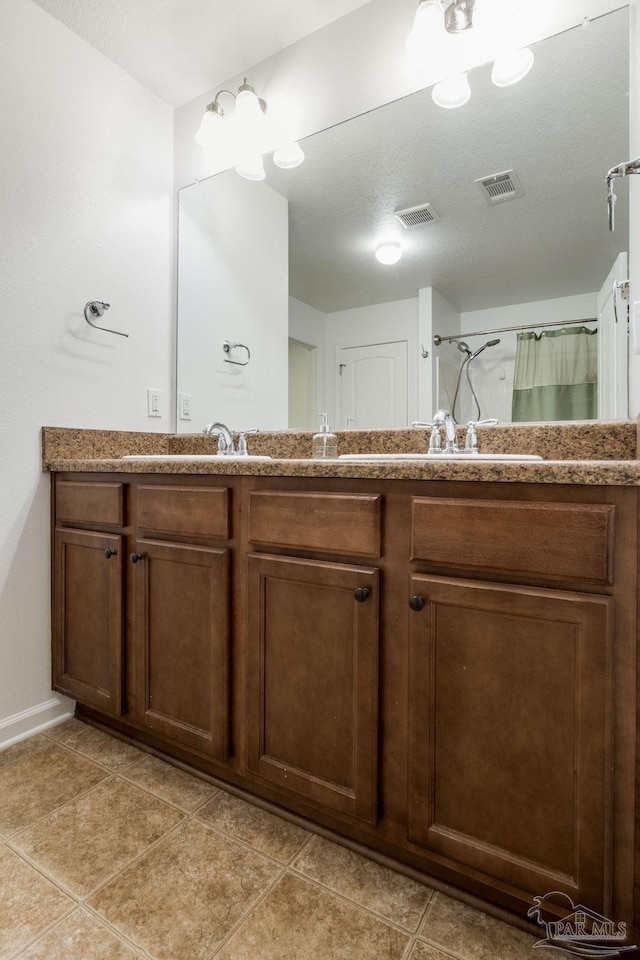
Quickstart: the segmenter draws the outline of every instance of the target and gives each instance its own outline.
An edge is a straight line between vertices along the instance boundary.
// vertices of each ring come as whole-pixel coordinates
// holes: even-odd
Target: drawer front
[[[83,524],[115,526],[120,527],[124,526],[124,506],[123,483],[99,482],[64,481],[56,482],[56,502],[55,506],[57,523],[69,525]]]
[[[381,539],[381,496],[315,493],[276,493],[255,491],[250,494],[249,513],[249,539],[256,544],[288,548],[295,548],[373,558],[380,557]]]
[[[413,498],[412,510],[412,540],[411,559],[425,561],[438,567],[506,573],[510,575],[581,584],[611,584],[613,580],[613,539],[615,506],[604,505],[549,503],[541,504],[492,501]]]
[[[229,539],[229,492],[227,488],[213,488],[182,486],[139,486],[137,493],[137,528],[142,534],[160,537],[177,535],[195,537],[200,539],[215,538]]]

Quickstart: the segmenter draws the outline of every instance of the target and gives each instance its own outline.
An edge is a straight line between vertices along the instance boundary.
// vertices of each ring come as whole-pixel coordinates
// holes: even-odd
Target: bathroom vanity
[[[278,460],[239,465],[122,462],[111,460],[53,460],[53,668],[55,689],[78,700],[78,713],[397,863],[523,919],[535,896],[558,890],[613,920],[632,923],[634,907],[638,517],[639,463],[438,464],[347,464]]]

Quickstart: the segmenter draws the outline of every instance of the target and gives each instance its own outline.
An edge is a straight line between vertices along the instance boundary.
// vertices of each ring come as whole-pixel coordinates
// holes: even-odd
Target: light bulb
[[[375,255],[376,259],[382,264],[387,265],[392,265],[398,262],[402,256],[402,248],[400,242],[396,241],[385,241],[376,248]]]
[[[407,50],[411,53],[417,53],[431,40],[437,38],[438,32],[444,33],[444,19],[442,3],[438,0],[421,0],[415,15],[413,26],[406,40]]]
[[[494,84],[499,87],[506,87],[517,83],[529,73],[534,63],[534,53],[528,48],[523,48],[496,59],[492,71],[491,78]]]
[[[254,181],[259,181],[264,180],[266,175],[262,155],[249,161],[238,164],[235,168],[237,173],[246,179]]]
[[[223,118],[223,114],[217,110],[213,110],[207,108],[204,113],[198,130],[194,138],[197,144],[204,149],[210,149],[214,147],[222,129],[221,124]]]
[[[448,109],[454,109],[465,105],[469,100],[471,96],[471,90],[468,80],[466,72],[450,78],[435,85],[432,91],[432,97],[435,103],[439,106]]]
[[[279,167],[283,169],[291,169],[296,167],[303,163],[305,156],[303,151],[299,144],[296,142],[279,148],[275,150],[273,157],[274,163]]]

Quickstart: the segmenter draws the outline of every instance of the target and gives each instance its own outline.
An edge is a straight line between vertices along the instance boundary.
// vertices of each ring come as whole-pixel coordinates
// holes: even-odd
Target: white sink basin
[[[119,458],[125,460],[136,460],[166,462],[204,462],[255,461],[273,459],[269,456],[258,455],[220,454],[192,455],[187,454],[177,454],[172,455],[127,455]]]
[[[535,455],[507,454],[481,453],[473,454],[460,452],[456,454],[432,453],[392,453],[350,454],[341,455],[339,459],[347,462],[378,461],[429,461],[433,462],[444,461],[455,461],[463,463],[482,461],[507,462],[512,461],[530,462],[535,461],[543,461],[542,457]]]

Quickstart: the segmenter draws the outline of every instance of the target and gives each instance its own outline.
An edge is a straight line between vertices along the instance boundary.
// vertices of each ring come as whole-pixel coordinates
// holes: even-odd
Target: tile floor
[[[531,960],[549,951],[531,952],[534,938],[220,790],[90,726],[73,720],[0,752],[0,960],[292,960]]]

